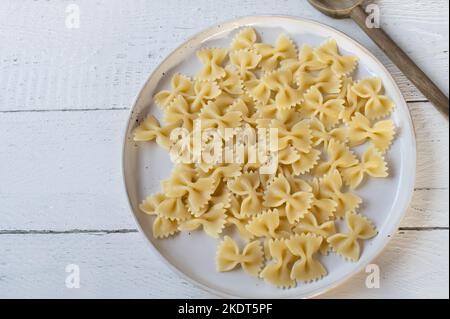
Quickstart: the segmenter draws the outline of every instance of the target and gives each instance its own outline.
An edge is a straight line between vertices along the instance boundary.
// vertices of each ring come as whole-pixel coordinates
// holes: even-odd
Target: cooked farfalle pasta
[[[264,205],[267,207],[276,207],[285,206],[286,216],[291,224],[293,224],[303,217],[308,211],[313,197],[312,193],[302,191],[294,192],[291,190],[291,186],[285,176],[281,175],[273,180],[268,186],[264,196]]]
[[[191,98],[195,96],[194,89],[194,85],[192,81],[187,77],[181,74],[175,74],[172,79],[171,84],[172,87],[171,90],[165,90],[160,92],[155,95],[154,99],[157,104],[163,108],[165,108],[178,96],[182,96],[186,98]]]
[[[260,65],[264,71],[271,71],[275,69],[279,66],[279,62],[285,59],[295,58],[297,54],[296,52],[296,48],[292,41],[285,35],[280,35],[276,42],[275,46],[268,44],[263,43],[259,43],[253,44],[256,50],[262,57]]]
[[[388,176],[387,169],[387,165],[381,153],[377,149],[373,147],[369,147],[364,153],[360,161],[351,166],[342,169],[342,176],[345,182],[350,188],[354,189],[359,186],[363,179],[365,174],[369,175],[373,177],[383,178]]]
[[[378,78],[357,79],[353,72],[357,66],[357,57],[341,54],[336,42],[331,38],[317,48],[302,43],[297,47],[287,35],[280,35],[274,45],[262,42],[255,29],[249,27],[236,31],[229,49],[204,47],[196,53],[202,67],[194,78],[175,72],[169,87],[154,95],[154,102],[163,110],[162,125],[152,114],[142,120],[134,131],[134,141],[139,142],[153,141],[169,151],[172,159],[196,148],[193,138],[197,128],[210,133],[200,137],[202,155],[193,161],[176,161],[170,177],[161,182],[162,191],[149,196],[138,206],[153,223],[153,237],[162,239],[174,236],[179,232],[202,231],[214,238],[222,238],[216,253],[216,267],[219,272],[231,271],[240,268],[246,273],[281,288],[289,288],[320,279],[333,269],[326,269],[317,255],[322,254],[324,259],[331,250],[351,261],[357,261],[361,254],[361,242],[377,235],[374,226],[361,213],[363,200],[355,189],[360,187],[365,176],[381,178],[388,176],[388,166],[385,158],[395,136],[394,120],[385,118],[394,111],[394,102],[385,95],[382,81]],[[276,143],[263,159],[250,151],[250,146],[257,146],[257,141],[250,138],[238,138],[238,133],[249,129],[257,131],[274,130]],[[190,138],[188,142],[172,140],[171,132],[179,127]],[[208,161],[204,155],[211,155],[217,145],[222,146],[221,160]],[[230,162],[227,153],[238,148],[244,150],[241,156],[232,155]],[[275,164],[275,169],[268,173],[262,172],[262,166]],[[236,238],[241,238],[245,244],[240,251]],[[235,129],[230,136],[228,129]]]
[[[153,116],[148,116],[140,125],[134,132],[134,141],[147,141],[156,140],[157,144],[165,149],[169,149],[172,143],[170,139],[170,133],[177,127],[182,123],[173,123],[168,125],[164,127],[161,127],[157,119]]]
[[[216,260],[216,264],[218,272],[223,272],[233,270],[237,265],[241,265],[244,271],[253,276],[258,276],[259,273],[263,265],[264,258],[263,257],[263,250],[259,241],[254,241],[246,245],[241,253],[235,241],[228,236],[225,236],[224,239],[218,248]]]
[[[213,81],[222,78],[226,75],[225,71],[222,65],[227,57],[227,50],[220,48],[205,48],[197,51],[197,56],[203,65],[203,67],[199,73],[197,74],[197,78],[202,81]]]
[[[323,223],[319,224],[317,220],[313,214],[308,214],[294,227],[294,232],[300,234],[314,234],[323,238],[320,248],[320,252],[324,255],[328,254],[329,249],[329,245],[327,239],[336,233],[336,229],[335,222],[331,220]]]
[[[234,179],[229,181],[228,188],[235,194],[243,197],[240,211],[243,215],[247,216],[256,215],[260,213],[263,209],[262,193],[258,190],[260,183],[259,172],[248,172],[250,173],[245,173]]]
[[[326,128],[331,128],[337,125],[340,119],[341,114],[344,109],[344,105],[345,101],[341,99],[331,99],[325,102],[322,94],[317,87],[313,86],[304,96],[304,99],[299,109],[300,113],[305,117],[310,117],[308,118],[317,117]]]
[[[293,78],[292,72],[287,69],[280,69],[282,70],[272,72],[267,75],[265,79],[265,83],[271,91],[275,92],[274,100],[276,105],[280,108],[284,108],[288,109],[295,105],[299,102],[301,97],[300,93],[298,89],[294,87]]]
[[[372,126],[369,121],[365,116],[360,113],[356,113],[353,117],[349,125],[349,132],[348,136],[350,145],[354,146],[362,144],[367,140],[370,140],[375,147],[382,152],[386,151],[392,142],[394,135],[394,125],[393,121],[389,119],[377,122]]]
[[[322,264],[318,260],[314,259],[314,254],[319,251],[323,238],[310,233],[311,234],[303,234],[299,235],[295,235],[285,242],[289,250],[294,256],[298,256],[299,258],[293,265],[290,275],[291,279],[299,281],[308,282],[319,279],[328,273]]]
[[[366,240],[375,236],[377,232],[367,218],[361,215],[351,212],[346,212],[345,219],[348,229],[348,233],[338,233],[327,238],[327,240],[333,249],[340,255],[353,261],[357,261],[360,256],[360,245],[358,240]]]
[[[385,116],[389,115],[392,111],[394,107],[393,101],[383,94],[383,86],[381,78],[368,78],[370,79],[365,79],[358,82],[351,88],[354,93],[359,97],[367,100],[363,107],[363,111],[367,118],[372,119],[378,119]]]
[[[288,288],[295,287],[297,281],[291,277],[292,268],[294,264],[299,258],[291,253],[287,245],[287,239],[276,239],[274,240],[270,240],[268,245],[269,249],[269,254],[273,260],[267,264],[260,274],[260,277],[266,281],[278,287],[283,288]]]
[[[357,57],[348,55],[344,56],[339,54],[337,44],[335,40],[329,40],[320,46],[315,52],[317,59],[321,62],[326,64],[330,66],[334,73],[340,76],[342,75],[346,75],[354,71],[356,67],[357,63]]]

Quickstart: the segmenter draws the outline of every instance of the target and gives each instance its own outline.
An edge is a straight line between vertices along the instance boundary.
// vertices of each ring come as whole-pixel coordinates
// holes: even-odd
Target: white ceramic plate
[[[223,297],[267,298],[313,297],[341,283],[362,269],[381,252],[391,236],[395,232],[412,196],[415,177],[416,155],[414,132],[407,106],[394,80],[385,68],[369,51],[347,36],[327,26],[311,21],[290,17],[260,16],[240,18],[211,28],[195,36],[177,49],[160,64],[149,78],[139,95],[132,111],[126,131],[123,153],[123,170],[126,189],[131,207],[138,224],[153,250],[173,269],[195,284]],[[194,53],[201,47],[228,47],[237,29],[246,26],[251,26],[255,28],[264,42],[273,43],[281,32],[286,32],[299,46],[304,42],[316,47],[330,36],[336,40],[342,52],[357,56],[360,60],[356,78],[373,75],[381,77],[386,89],[386,93],[397,105],[392,117],[397,127],[396,139],[387,155],[390,177],[386,179],[370,179],[356,192],[365,201],[360,210],[374,222],[379,232],[375,238],[364,243],[361,259],[356,263],[347,262],[337,255],[331,254],[326,257],[320,257],[329,274],[321,280],[307,284],[298,284],[296,288],[285,290],[276,288],[259,279],[248,276],[241,270],[218,274],[215,269],[215,258],[218,240],[208,237],[202,230],[189,233],[181,233],[169,239],[159,240],[152,238],[152,218],[140,212],[138,208],[139,203],[148,195],[160,190],[160,180],[169,177],[172,166],[168,154],[154,143],[135,144],[132,139],[132,131],[137,126],[137,122],[148,114],[162,115],[152,100],[152,96],[161,89],[169,87],[171,76],[176,72],[192,75],[201,67]]]

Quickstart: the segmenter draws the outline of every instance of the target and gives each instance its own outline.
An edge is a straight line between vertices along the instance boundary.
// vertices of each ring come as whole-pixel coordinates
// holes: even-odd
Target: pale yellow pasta
[[[322,94],[317,87],[313,86],[304,96],[304,99],[300,106],[299,110],[302,115],[309,118],[316,117],[321,121],[326,128],[331,128],[337,125],[340,119],[340,116],[344,109],[344,105],[345,101],[341,99],[331,99],[325,102]]]
[[[351,146],[354,146],[362,144],[367,140],[370,140],[373,145],[380,151],[382,152],[386,151],[392,142],[394,135],[394,124],[392,120],[385,120],[377,122],[372,126],[369,120],[365,116],[358,112],[353,116],[351,121],[349,125],[349,142]]]
[[[281,108],[289,108],[296,105],[300,101],[301,97],[300,91],[294,85],[293,80],[293,76],[291,71],[287,69],[280,69],[282,70],[275,71],[268,74],[265,79],[265,82],[271,91],[275,92],[274,100],[277,106]]]
[[[199,73],[197,74],[197,78],[202,81],[212,81],[217,79],[222,78],[226,75],[225,71],[222,65],[227,57],[227,50],[220,48],[205,48],[197,51],[197,56],[203,65],[203,67]]]
[[[373,177],[383,178],[388,176],[387,165],[381,153],[377,149],[373,147],[369,147],[364,153],[360,161],[351,166],[342,169],[342,176],[345,182],[350,188],[354,189],[359,186],[363,179],[365,174],[369,175]]]
[[[215,205],[210,208],[203,214],[199,217],[194,218],[181,222],[177,228],[181,231],[191,231],[196,229],[202,227],[206,234],[212,237],[217,238],[222,231],[225,225],[225,210],[223,202]]]
[[[235,241],[228,236],[225,236],[224,239],[218,248],[216,260],[216,265],[219,272],[229,271],[240,265],[244,270],[244,271],[253,276],[258,276],[259,273],[263,265],[263,251],[259,241],[254,241],[246,245],[241,253]]]
[[[256,77],[252,72],[258,65],[262,57],[255,52],[247,49],[241,49],[243,50],[234,51],[230,53],[230,61],[235,68],[236,68],[239,75],[242,80],[247,81],[253,79]]]
[[[252,28],[245,28],[243,29],[237,33],[231,44],[231,49],[234,50],[238,50],[252,48],[257,39],[256,31]]]
[[[157,105],[162,106],[160,107],[165,108],[178,96],[182,96],[186,98],[191,98],[195,95],[193,82],[187,77],[178,73],[173,76],[171,83],[171,87],[172,86],[171,90],[164,90],[158,93],[153,97]]]
[[[318,176],[322,176],[326,174],[335,169],[342,169],[350,167],[355,165],[359,162],[356,157],[346,145],[333,139],[331,139],[327,147],[325,152],[327,156],[326,160],[319,163],[314,169],[314,174]]]
[[[153,141],[170,152],[171,160],[195,150],[197,129],[210,134],[201,135],[200,156],[191,161],[176,161],[170,177],[161,182],[162,191],[146,197],[138,207],[152,223],[152,235],[163,240],[180,232],[202,231],[213,238],[220,239],[215,259],[217,271],[226,272],[241,268],[248,274],[281,288],[295,287],[297,283],[307,283],[325,277],[328,272],[316,256],[319,252],[325,257],[331,250],[351,261],[359,260],[361,253],[360,242],[376,236],[376,230],[369,220],[361,214],[363,199],[354,192],[366,177],[388,177],[387,153],[394,140],[396,130],[393,120],[385,118],[394,111],[394,102],[386,96],[381,78],[356,79],[353,73],[357,66],[357,57],[340,53],[336,41],[331,39],[316,48],[302,42],[298,53],[295,43],[286,35],[280,35],[274,45],[262,42],[255,29],[249,27],[237,31],[229,48],[203,48],[196,53],[202,67],[193,78],[174,72],[169,88],[154,94],[154,101],[163,111],[162,122],[150,114],[134,129],[134,141],[139,142]],[[277,144],[261,151],[256,136],[239,136],[249,130],[261,131],[264,138],[274,137]],[[179,128],[188,137],[187,141],[173,140],[172,131]],[[221,146],[218,158],[207,160],[216,151],[214,146]],[[261,168],[275,164],[273,171],[263,172]],[[240,250],[238,237],[246,244]],[[233,153],[239,149],[241,154]]]
[[[347,211],[345,218],[346,224],[348,229],[348,233],[338,233],[327,238],[327,240],[333,249],[340,255],[350,260],[355,261],[359,260],[361,247],[358,240],[366,240],[375,236],[377,232],[367,218],[361,215]]]
[[[362,199],[357,195],[350,192],[343,192],[342,189],[343,185],[341,175],[338,170],[334,169],[331,171],[320,180],[319,185],[319,191],[322,196],[332,199],[336,203],[336,207],[333,215],[337,218],[342,218],[348,212],[352,212],[356,210],[362,202]]]
[[[346,75],[354,71],[356,67],[357,63],[357,58],[354,56],[343,56],[339,54],[337,44],[335,40],[331,39],[326,42],[319,47],[315,52],[316,58],[321,62],[330,65],[334,73],[339,76]]]
[[[296,227],[294,228],[294,232],[300,234],[314,234],[323,238],[319,251],[324,255],[328,254],[329,249],[329,245],[327,241],[327,238],[335,234],[336,230],[335,221],[327,221],[319,224],[319,223],[313,214],[307,214],[304,218],[300,220]]]
[[[158,145],[168,150],[172,144],[170,138],[170,134],[172,130],[179,126],[182,123],[176,123],[170,124],[164,127],[161,127],[157,119],[153,116],[148,116],[140,125],[134,132],[134,141],[148,141],[155,140]]]
[[[296,286],[296,280],[291,278],[291,273],[293,264],[299,259],[291,253],[287,246],[286,239],[277,239],[268,241],[268,246],[269,254],[272,259],[272,261],[266,265],[264,269],[261,271],[260,276],[262,278],[266,281],[278,287],[283,288],[291,288]]]
[[[234,95],[240,95],[244,93],[243,86],[243,82],[236,70],[232,66],[228,65],[227,65],[224,70],[225,70],[225,76],[218,81],[218,85],[221,90],[221,91]]]
[[[383,90],[383,86],[382,82],[380,78],[368,78],[370,79],[365,79],[358,82],[352,87],[352,91],[361,98],[367,99],[367,101],[363,107],[364,113],[368,119],[378,119],[385,116],[389,115],[392,111],[394,107],[394,102],[386,96],[382,94]]]
[[[228,187],[234,194],[242,196],[244,198],[242,202],[240,212],[246,216],[257,215],[263,210],[262,195],[258,190],[260,183],[259,173],[255,172],[248,172],[250,173],[245,173],[238,177],[234,179],[229,181]]]
[[[295,235],[285,242],[289,250],[294,256],[298,256],[299,258],[293,265],[290,275],[291,279],[299,281],[308,282],[319,279],[326,275],[327,271],[324,267],[318,260],[314,259],[314,254],[319,251],[323,238],[312,234],[305,234]]]
[[[275,46],[272,46],[268,44],[260,43],[255,44],[254,46],[256,50],[262,57],[260,64],[261,68],[265,71],[271,71],[275,69],[279,66],[279,62],[285,59],[295,58],[297,54],[295,46],[291,40],[285,35],[280,35],[277,40]]]
[[[315,87],[323,94],[337,94],[340,92],[341,82],[340,78],[332,72],[332,71],[329,67],[317,72],[301,71],[297,71],[296,76],[296,82],[298,86],[299,91],[303,93],[307,92],[310,88]]]
[[[290,223],[292,224],[296,222],[306,214],[311,204],[313,195],[309,192],[299,191],[294,193],[291,189],[291,186],[286,178],[282,175],[280,175],[269,184],[264,195],[264,206],[275,208],[285,205],[286,215]]]
[[[215,188],[214,181],[210,178],[197,178],[195,168],[188,166],[190,165],[180,164],[175,167],[170,178],[162,182],[164,193],[169,197],[181,197],[187,195],[187,205],[191,212],[195,213],[199,211],[208,203]]]

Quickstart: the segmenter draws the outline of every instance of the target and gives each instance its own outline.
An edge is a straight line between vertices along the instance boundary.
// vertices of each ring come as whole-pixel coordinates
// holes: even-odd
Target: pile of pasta
[[[214,238],[222,238],[218,247],[216,261],[217,271],[229,271],[239,266],[250,275],[259,277],[276,286],[284,288],[293,287],[299,282],[310,282],[321,278],[328,273],[320,259],[332,251],[350,261],[357,261],[361,254],[361,242],[375,236],[377,232],[372,222],[358,211],[363,200],[353,191],[368,177],[383,178],[388,176],[387,164],[384,157],[394,138],[394,122],[388,118],[395,105],[385,94],[381,78],[370,78],[354,81],[351,76],[357,66],[357,57],[340,54],[336,43],[332,38],[315,49],[305,44],[299,50],[289,37],[281,34],[274,45],[258,42],[259,37],[252,27],[238,30],[229,49],[217,48],[203,48],[196,53],[202,67],[193,79],[185,75],[177,74],[173,76],[170,89],[159,92],[154,97],[155,103],[164,110],[164,126],[154,116],[147,116],[135,130],[135,141],[154,141],[167,150],[173,146],[169,136],[173,128],[182,127],[192,133],[194,120],[202,119],[202,129],[214,128],[220,131],[228,127],[278,128],[279,165],[274,175],[261,175],[258,169],[263,163],[208,163],[176,164],[169,179],[162,181],[162,192],[147,197],[140,206],[143,212],[154,216],[153,235],[157,238],[166,238],[182,231],[202,230]],[[238,242],[232,239],[230,231],[240,234]],[[360,157],[353,147],[363,145],[362,149]]]

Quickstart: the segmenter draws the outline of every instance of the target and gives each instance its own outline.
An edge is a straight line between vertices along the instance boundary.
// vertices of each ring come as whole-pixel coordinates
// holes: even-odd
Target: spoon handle
[[[384,52],[397,66],[407,77],[435,106],[448,120],[449,114],[449,99],[417,65],[412,60],[381,28],[371,28],[367,27],[366,22],[367,16],[364,10],[361,6],[356,6],[352,11],[350,15],[351,17],[369,36]]]

